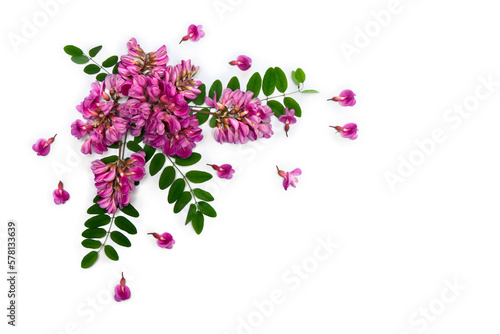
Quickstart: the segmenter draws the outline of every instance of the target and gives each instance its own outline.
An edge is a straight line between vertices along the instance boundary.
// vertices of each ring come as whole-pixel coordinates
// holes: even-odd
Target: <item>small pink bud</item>
[[[170,233],[164,233],[160,235],[161,234],[155,233],[148,233],[148,235],[153,235],[157,240],[157,245],[162,248],[164,248],[171,249],[175,243],[175,241]]]
[[[331,101],[338,102],[342,106],[353,106],[357,103],[355,98],[356,94],[350,90],[343,90],[339,95],[327,100],[327,101]]]

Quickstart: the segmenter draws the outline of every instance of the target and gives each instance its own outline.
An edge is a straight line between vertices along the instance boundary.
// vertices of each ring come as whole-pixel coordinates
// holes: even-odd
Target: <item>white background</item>
[[[1,253],[6,254],[5,236],[7,220],[12,219],[18,224],[18,328],[6,326],[7,282],[0,283],[2,331],[25,333],[114,333],[155,332],[219,334],[248,333],[499,333],[500,293],[498,199],[500,161],[497,151],[500,98],[498,85],[464,120],[445,120],[449,108],[472,101],[477,88],[486,95],[480,77],[500,81],[498,33],[500,29],[496,4],[490,0],[460,1],[401,0],[399,10],[379,32],[371,13],[388,9],[390,0],[316,1],[213,0],[205,1],[70,1],[60,4],[52,17],[21,45],[14,47],[7,36],[22,35],[22,27],[43,11],[39,2],[30,0],[10,3],[1,13],[2,31],[2,132]],[[186,214],[176,215],[157,186],[158,177],[147,177],[133,196],[133,204],[139,209],[138,234],[131,237],[133,248],[119,250],[120,262],[112,262],[103,257],[89,270],[80,269],[80,261],[86,250],[80,245],[86,211],[95,193],[89,164],[97,156],[82,156],[77,164],[69,152],[79,152],[81,143],[70,135],[70,125],[79,115],[74,107],[88,94],[92,80],[61,50],[65,44],[74,44],[86,50],[102,44],[101,56],[125,53],[129,38],[136,37],[145,51],[153,51],[166,43],[171,65],[188,58],[201,67],[198,78],[209,84],[218,77],[225,83],[236,74],[245,85],[253,71],[264,72],[268,66],[281,66],[287,73],[300,66],[307,74],[306,87],[319,90],[321,94],[297,96],[304,114],[286,138],[281,123],[274,121],[275,136],[244,147],[216,143],[209,128],[205,126],[205,139],[196,149],[203,154],[203,163],[232,163],[238,169],[232,181],[214,180],[209,187],[216,197],[217,219],[208,219],[201,237],[183,223]],[[443,130],[446,139],[392,191],[384,176],[388,172],[397,173],[400,161],[418,155],[416,141],[430,139],[435,128]],[[310,262],[319,240],[333,239],[341,246],[296,286],[289,282],[291,266]],[[370,41],[348,60],[341,51],[342,42],[353,45],[358,29],[372,28]],[[132,291],[132,299],[119,303],[108,300],[122,270]],[[286,170],[303,169],[297,188],[284,191],[274,165]],[[255,304],[269,298],[274,289],[284,293],[283,303],[274,306],[273,313],[259,318]],[[351,109],[326,100],[347,87],[355,91],[359,102]],[[200,42],[177,45],[191,23],[203,24],[206,35]],[[355,121],[361,129],[357,141],[341,138],[329,125],[341,125]],[[46,138],[58,134],[48,157],[37,157],[30,147],[40,137]],[[171,232],[177,242],[172,250],[160,249],[146,232]],[[439,301],[448,279],[465,287],[451,303]],[[55,206],[51,194],[61,179],[72,197],[65,205]],[[253,68],[246,73],[226,64],[241,53],[253,57]],[[418,314],[431,307],[437,314],[427,320]],[[256,327],[240,327],[250,318],[261,320]],[[215,8],[217,2],[230,5],[222,14]],[[60,178],[54,167],[67,166]],[[0,255],[4,275],[6,270],[5,255]]]

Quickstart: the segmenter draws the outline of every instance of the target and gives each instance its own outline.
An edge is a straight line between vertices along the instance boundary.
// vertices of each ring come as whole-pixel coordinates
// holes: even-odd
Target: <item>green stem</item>
[[[83,54],[84,55],[88,57],[89,59],[90,60],[95,64],[98,66],[107,73],[110,74],[111,74],[110,72],[105,69],[102,65],[98,63],[91,57],[89,55]]]
[[[216,115],[218,114],[213,112],[201,110],[196,110],[192,108],[191,109],[192,111],[198,113],[212,115]]]
[[[189,188],[195,203],[197,209],[198,211],[198,202],[196,199],[196,197],[192,188],[189,181],[185,175],[178,167],[175,163],[176,162],[172,161],[171,157],[167,156],[166,157],[168,158],[172,165],[182,176]]]
[[[302,91],[302,89],[299,89],[299,90],[289,93],[283,93],[283,94],[270,97],[265,97],[267,98],[260,100],[263,101],[269,101],[271,99],[275,99],[281,97],[286,97],[286,95],[291,95]]]
[[[113,213],[113,216],[111,218],[110,225],[108,230],[106,234],[106,237],[100,248],[97,252],[99,253],[105,246],[106,244],[106,242],[110,234],[112,226],[113,226],[114,221],[116,213]]]

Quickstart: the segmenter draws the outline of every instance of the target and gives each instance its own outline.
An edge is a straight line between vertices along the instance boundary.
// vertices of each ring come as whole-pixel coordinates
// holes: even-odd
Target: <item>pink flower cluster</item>
[[[270,124],[273,113],[270,107],[266,105],[262,105],[258,98],[253,98],[253,92],[245,92],[238,90],[233,91],[228,88],[223,91],[221,98],[217,102],[217,95],[214,99],[206,98],[206,104],[210,107],[214,107],[217,118],[217,127],[214,135],[216,140],[220,143],[226,142],[233,143],[245,143],[249,140],[254,141],[259,138],[270,138],[273,133],[271,124]]]
[[[198,120],[192,115],[186,99],[195,99],[201,91],[197,88],[202,84],[193,78],[199,68],[191,65],[190,59],[175,66],[167,66],[168,58],[165,45],[161,47],[155,52],[145,53],[133,37],[127,44],[128,54],[121,57],[117,75],[109,74],[103,83],[94,82],[90,94],[77,108],[86,121],[78,120],[72,124],[72,134],[79,139],[86,137],[81,151],[86,155],[94,151],[99,154],[107,151],[107,146],[119,142],[130,129],[132,136],[140,136],[144,130],[144,142],[155,148],[161,148],[165,154],[172,156],[177,155],[183,158],[189,157],[193,149],[202,138]]]
[[[98,191],[97,194],[102,198],[97,202],[101,208],[108,210],[109,215],[115,213],[119,207],[121,209],[130,203],[130,194],[135,188],[135,182],[141,181],[145,173],[145,153],[141,151],[131,155],[130,159],[124,160],[118,160],[114,162],[106,164],[100,160],[96,160],[92,162],[91,168],[95,176],[95,185]]]

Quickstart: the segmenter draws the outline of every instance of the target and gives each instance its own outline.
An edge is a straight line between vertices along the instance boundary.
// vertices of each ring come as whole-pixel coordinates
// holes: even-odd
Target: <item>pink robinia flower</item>
[[[58,187],[57,189],[53,191],[53,195],[55,204],[59,205],[60,204],[64,204],[69,198],[69,193],[65,190],[63,188],[63,184],[61,181],[58,183]]]
[[[220,166],[216,165],[208,164],[206,164],[212,167],[213,169],[217,171],[217,174],[219,178],[223,178],[228,179],[228,180],[232,178],[235,171],[230,164],[224,164]]]
[[[106,164],[100,160],[92,161],[91,168],[95,176],[95,185],[97,189],[97,194],[102,198],[96,202],[102,208],[107,210],[108,214],[112,214],[116,212],[119,207],[121,209],[130,203],[130,194],[135,188],[135,182],[139,182],[145,176],[145,154],[142,150],[131,155],[130,159],[124,160],[119,160]]]
[[[285,108],[285,114],[278,117],[279,121],[285,124],[285,129],[286,135],[288,138],[288,132],[290,128],[290,124],[296,124],[295,111],[296,110],[292,109]]]
[[[126,281],[122,272],[122,279],[120,280],[120,284],[115,286],[115,292],[114,299],[118,302],[128,299],[131,297],[131,293],[130,288],[126,285]]]
[[[180,44],[184,41],[190,40],[194,42],[195,42],[204,37],[205,33],[202,29],[203,28],[202,24],[197,26],[193,24],[188,27],[188,34],[182,38],[180,42],[178,43]]]
[[[131,38],[127,44],[128,54],[121,56],[121,60],[119,64],[118,71],[121,76],[126,79],[129,79],[137,75],[145,75],[157,73],[162,73],[165,71],[166,65],[169,59],[165,45],[161,46],[156,52],[150,52],[146,54],[137,42],[135,38]]]
[[[286,191],[290,185],[294,187],[296,187],[296,182],[297,184],[298,180],[296,176],[298,176],[302,174],[301,169],[297,168],[295,169],[291,172],[285,172],[281,170],[276,166],[279,175],[284,178],[283,182],[283,186]]]
[[[54,142],[56,135],[53,135],[55,136],[46,140],[42,138],[38,140],[34,145],[33,143],[32,149],[36,152],[38,156],[47,156],[50,151],[50,145]]]
[[[340,132],[342,137],[352,139],[350,140],[354,140],[359,137],[357,133],[358,131],[357,125],[354,123],[348,123],[343,126],[331,126],[329,127],[335,128],[339,134]]]
[[[266,105],[262,105],[258,98],[253,98],[253,91],[245,92],[238,90],[233,91],[227,87],[223,92],[221,97],[218,102],[215,95],[213,100],[206,96],[205,102],[208,106],[215,108],[214,112],[217,118],[217,126],[214,134],[216,141],[222,144],[224,142],[245,144],[248,140],[254,141],[260,138],[270,138],[273,134],[271,122],[271,117],[273,113],[270,107]]]
[[[356,100],[355,98],[356,94],[353,91],[349,90],[344,90],[338,95],[340,96],[336,96],[329,100],[337,102],[342,106],[348,106],[352,107],[356,104]]]
[[[232,60],[234,61],[229,62],[230,65],[237,66],[240,70],[245,71],[249,69],[251,67],[252,63],[252,59],[247,56],[243,55],[241,55],[237,57],[237,60]]]
[[[175,241],[170,233],[164,233],[160,235],[161,234],[155,233],[149,233],[147,234],[152,235],[157,239],[157,243],[159,247],[164,248],[171,249],[175,243]]]

